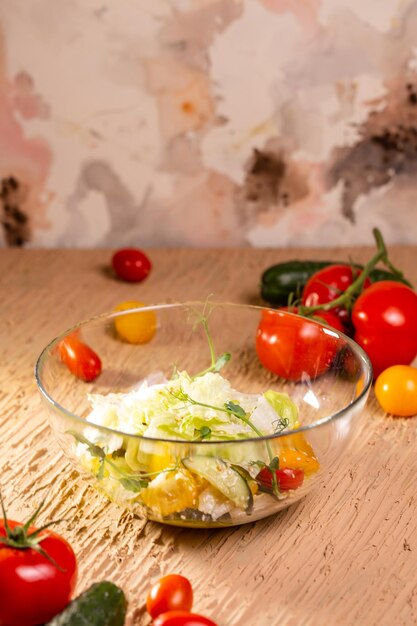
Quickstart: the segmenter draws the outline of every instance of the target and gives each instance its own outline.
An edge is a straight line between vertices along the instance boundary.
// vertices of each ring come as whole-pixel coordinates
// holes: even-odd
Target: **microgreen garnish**
[[[212,431],[208,426],[204,426],[199,429],[196,430],[197,436],[195,440],[196,441],[201,441],[205,439],[207,439],[211,437]]]
[[[223,367],[231,360],[231,353],[226,352],[217,357],[215,351],[214,344],[208,325],[208,319],[212,310],[211,305],[206,299],[202,313],[193,309],[193,312],[196,316],[196,320],[193,326],[193,331],[200,323],[202,326],[206,336],[210,352],[211,364],[208,368],[196,374],[192,378],[193,380],[198,377],[211,372],[216,373],[220,372]]]
[[[120,478],[120,483],[127,489],[134,492],[138,492],[147,487],[152,477],[161,473],[174,471],[178,469],[179,464],[164,470],[149,473],[129,474],[112,461],[102,448],[91,442],[85,437],[79,433],[74,431],[68,431],[78,442],[87,446],[91,456],[100,459],[100,464],[96,477],[100,482],[104,477],[104,470],[106,464],[119,474]],[[114,458],[114,452],[110,455]]]
[[[235,402],[231,401],[226,402],[222,407],[220,407],[197,401],[189,396],[181,387],[179,390],[175,391],[171,390],[170,393],[179,400],[193,405],[211,409],[232,415],[239,419],[249,426],[259,437],[265,437],[264,433],[255,426],[251,421],[248,413],[246,413],[242,406]],[[279,491],[275,472],[273,472],[273,490],[275,495],[278,496]],[[275,458],[273,454],[268,440],[265,443],[271,463]]]
[[[3,516],[4,524],[4,529],[6,533],[6,537],[0,537],[0,543],[10,547],[22,550],[28,549],[32,549],[40,554],[56,567],[59,571],[64,572],[65,570],[42,548],[40,544],[45,537],[39,536],[42,532],[51,526],[59,523],[63,520],[55,520],[47,523],[37,529],[30,532],[30,528],[37,518],[45,503],[44,499],[28,520],[23,524],[19,524],[11,528],[8,522],[6,510],[1,492],[0,493],[0,504]]]
[[[276,420],[275,419],[272,423],[273,428],[274,426],[274,432],[277,434],[281,432],[286,429],[289,425],[290,421],[288,418],[280,418]]]

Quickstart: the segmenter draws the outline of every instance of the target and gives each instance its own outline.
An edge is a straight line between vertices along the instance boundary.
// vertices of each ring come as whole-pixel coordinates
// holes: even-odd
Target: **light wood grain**
[[[59,530],[73,543],[79,558],[79,592],[93,582],[107,577],[123,587],[130,601],[128,626],[149,624],[143,605],[150,583],[163,573],[178,572],[190,577],[195,589],[195,609],[214,618],[220,626],[410,626],[417,623],[417,420],[395,420],[383,415],[371,393],[358,435],[351,448],[330,473],[326,485],[279,515],[245,526],[217,531],[176,529],[142,521],[109,502],[85,484],[65,460],[51,436],[34,382],[33,369],[38,354],[50,338],[80,320],[111,309],[121,300],[130,299],[151,303],[204,299],[211,293],[214,300],[259,303],[258,288],[261,271],[272,263],[291,258],[323,258],[346,259],[351,255],[360,262],[368,258],[371,250],[359,248],[353,251],[339,249],[319,250],[150,250],[154,268],[146,283],[131,285],[115,281],[106,270],[111,254],[108,250],[80,251],[0,250],[1,319],[0,332],[0,484],[12,518],[24,519],[45,494],[48,500],[40,519],[65,518]],[[413,248],[394,248],[391,257],[417,284],[417,250]]]

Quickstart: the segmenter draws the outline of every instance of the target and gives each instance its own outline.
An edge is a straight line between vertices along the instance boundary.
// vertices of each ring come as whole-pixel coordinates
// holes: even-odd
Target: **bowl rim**
[[[344,339],[362,363],[365,379],[363,387],[359,394],[353,401],[336,412],[325,416],[310,424],[303,425],[293,430],[256,437],[229,440],[193,441],[184,439],[156,438],[132,433],[128,433],[90,422],[65,408],[51,396],[42,384],[40,374],[45,358],[62,339],[78,329],[88,324],[95,323],[137,312],[152,311],[175,308],[184,308],[193,306],[228,307],[242,308],[257,311],[275,311],[279,310],[272,307],[232,302],[219,302],[208,300],[193,300],[181,302],[154,304],[116,311],[105,312],[83,320],[61,333],[49,342],[42,350],[35,363],[34,372],[36,384],[41,395],[51,407],[71,419],[83,425],[90,426],[111,435],[133,438],[142,441],[169,443],[177,445],[199,446],[216,445],[230,445],[269,441],[303,432],[310,431],[328,424],[339,419],[356,407],[365,402],[373,381],[373,371],[371,362],[365,351],[352,339],[340,331],[330,327],[316,319],[308,319],[330,334]],[[299,315],[286,310],[280,312],[285,316],[299,317]]]

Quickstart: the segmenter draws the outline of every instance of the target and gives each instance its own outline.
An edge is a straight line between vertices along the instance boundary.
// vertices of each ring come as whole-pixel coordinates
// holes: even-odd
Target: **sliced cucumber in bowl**
[[[239,471],[218,457],[211,457],[200,455],[184,458],[182,462],[186,469],[208,481],[214,487],[227,498],[237,507],[249,513],[253,510],[253,496],[251,490],[247,481]]]

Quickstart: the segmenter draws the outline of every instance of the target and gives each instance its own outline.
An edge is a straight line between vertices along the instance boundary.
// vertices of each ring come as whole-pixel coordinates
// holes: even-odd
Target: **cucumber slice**
[[[204,478],[214,487],[226,497],[232,501],[236,507],[240,508],[250,513],[253,506],[253,496],[248,484],[244,477],[235,469],[218,457],[209,457],[198,455],[182,459],[183,465],[190,471]]]

